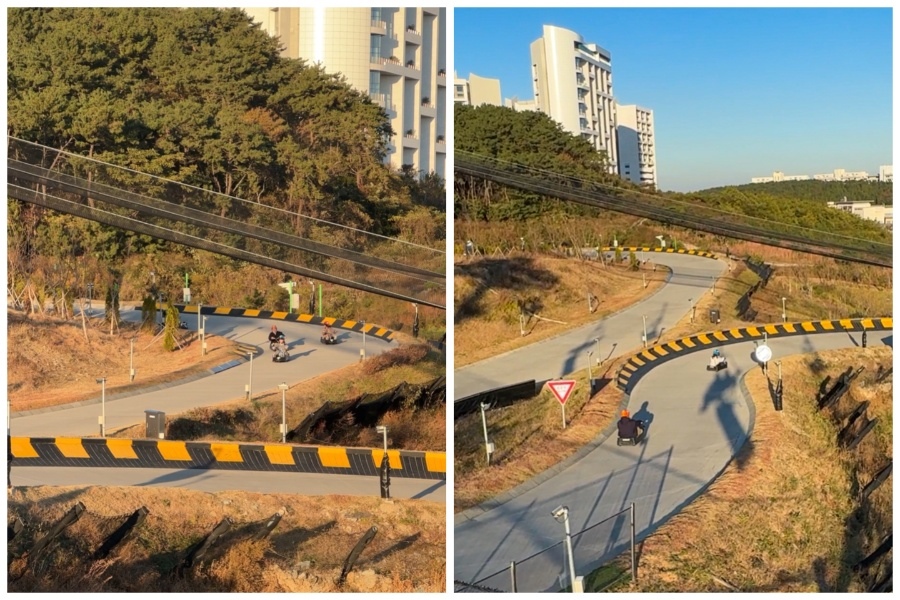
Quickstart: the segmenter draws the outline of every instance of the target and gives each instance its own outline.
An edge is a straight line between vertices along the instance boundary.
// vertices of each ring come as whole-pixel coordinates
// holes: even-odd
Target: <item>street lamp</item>
[[[419,321],[418,306],[416,303],[412,303],[415,309],[415,316],[413,326],[413,334],[414,338],[418,338],[419,328]]]
[[[480,405],[483,427],[484,438],[485,444],[487,463],[490,466],[491,456],[493,452],[493,445],[489,442],[488,433],[486,422],[486,416],[485,411],[489,409],[490,405],[483,402]]]
[[[88,315],[92,317],[92,295],[94,284],[92,283],[87,283],[88,297]]]
[[[695,306],[692,298],[689,298],[689,302],[691,305],[691,318],[690,322],[693,324],[694,323],[695,315]]]
[[[599,365],[602,363],[600,345],[600,338],[598,337],[593,340],[597,343],[597,364]]]
[[[782,296],[782,317],[783,323],[786,322],[786,304],[785,306],[786,298]]]
[[[376,432],[383,435],[383,447],[385,455],[387,455],[387,442],[388,426],[376,426]]]
[[[97,378],[95,383],[101,384],[102,388],[101,401],[102,412],[99,418],[98,422],[100,426],[100,436],[105,438],[105,387],[106,377],[101,378]]]
[[[206,354],[207,344],[205,338],[207,316],[202,316],[202,323],[201,346],[201,354],[202,356]]]
[[[361,360],[364,360],[366,355],[365,350],[366,336],[366,332],[365,327],[366,323],[364,320],[360,322],[362,326],[363,345],[361,351]]]
[[[593,389],[593,385],[592,364],[591,366],[592,361],[593,351],[587,351],[588,359],[589,381],[589,389],[588,398],[590,399]]]
[[[567,506],[559,506],[550,513],[556,521],[564,524],[566,537],[565,536],[566,549],[567,551],[570,582],[574,593],[575,575],[574,558],[573,553],[569,521],[569,510]]]
[[[646,348],[648,339],[647,338],[647,328],[646,319],[647,319],[646,315],[642,315],[643,323],[643,334],[642,339],[643,343],[643,347]]]
[[[281,427],[282,439],[282,443],[286,443],[286,420],[285,397],[285,393],[289,386],[283,382],[278,386],[282,393],[282,422]]]

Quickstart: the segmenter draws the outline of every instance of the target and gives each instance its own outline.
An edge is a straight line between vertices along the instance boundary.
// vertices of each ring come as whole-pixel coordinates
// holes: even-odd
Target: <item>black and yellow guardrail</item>
[[[655,366],[672,359],[693,352],[750,340],[759,340],[767,337],[779,337],[848,331],[892,331],[892,318],[864,318],[797,322],[736,328],[700,334],[675,340],[649,347],[628,359],[621,369],[617,377],[617,386],[628,394],[640,378]]]
[[[601,248],[601,251],[608,252],[614,252],[617,248],[623,251],[634,253],[641,251],[646,252],[652,252],[672,254],[681,254],[717,259],[716,255],[708,251],[696,250],[666,248],[643,246],[622,246],[616,247],[606,246]]]
[[[255,309],[234,308],[230,307],[200,306],[200,315],[214,315],[234,317],[240,317],[281,320],[315,324],[327,324],[333,327],[358,332],[362,332],[387,341],[392,341],[394,333],[392,330],[375,325],[351,320],[347,320],[330,317],[320,317],[315,315],[290,313],[281,311],[270,311]],[[182,314],[198,314],[198,305],[175,304],[175,308]]]
[[[9,442],[13,466],[152,468],[183,469],[216,469],[377,476],[384,450],[337,447],[252,444],[229,442],[196,442],[109,438],[44,438],[12,437]],[[446,480],[446,458],[444,452],[422,452],[398,450],[387,450],[393,477]]]

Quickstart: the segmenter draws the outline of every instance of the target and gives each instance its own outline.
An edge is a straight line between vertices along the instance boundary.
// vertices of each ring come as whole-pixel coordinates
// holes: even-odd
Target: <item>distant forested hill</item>
[[[893,190],[892,183],[863,181],[831,182],[812,180],[748,184],[728,187],[753,194],[758,192],[771,196],[800,199],[811,199],[823,202],[832,201],[836,202],[842,201],[845,196],[848,201],[867,201],[876,204],[892,204]],[[721,187],[702,191],[707,192],[721,191],[727,188]]]

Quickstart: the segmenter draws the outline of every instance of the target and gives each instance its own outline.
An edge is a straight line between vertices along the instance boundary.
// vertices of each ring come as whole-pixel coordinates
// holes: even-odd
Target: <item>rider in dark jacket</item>
[[[639,436],[639,430],[643,433],[643,422],[631,418],[628,410],[622,410],[621,417],[617,424],[618,428],[618,434],[620,438],[635,439]]]
[[[271,330],[268,336],[268,338],[271,344],[277,344],[279,339],[284,337],[282,333],[278,330],[276,325],[272,325]]]

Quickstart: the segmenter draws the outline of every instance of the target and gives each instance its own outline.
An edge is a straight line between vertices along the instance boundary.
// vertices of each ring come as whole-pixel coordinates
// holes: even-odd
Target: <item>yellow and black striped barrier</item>
[[[280,311],[269,311],[254,309],[208,306],[201,306],[200,315],[212,315],[280,320],[314,324],[327,324],[333,327],[358,332],[362,332],[387,341],[392,341],[394,333],[392,330],[375,325],[351,320],[346,320],[330,317],[320,317],[315,315],[291,313]],[[190,305],[176,304],[175,308],[181,313],[198,314],[198,305]]]
[[[892,330],[892,318],[865,318],[798,322],[736,328],[700,334],[652,346],[634,355],[624,364],[617,377],[617,386],[628,394],[640,378],[654,367],[675,357],[698,351],[754,339],[758,340],[767,337],[779,337],[848,331],[885,331]]]
[[[380,449],[347,448],[343,447],[249,444],[229,442],[187,442],[183,441],[98,438],[43,438],[11,437],[10,449],[13,459],[12,466],[164,468],[175,469],[216,469],[377,476],[384,452]],[[388,459],[394,477],[446,480],[446,460],[444,452],[421,452],[398,450],[388,450]]]
[[[672,254],[682,254],[703,257],[713,259],[717,259],[716,255],[708,251],[696,250],[666,248],[643,246],[645,247],[627,246],[621,246],[617,247],[605,246],[600,249],[604,252],[614,252],[617,248],[624,252],[628,252],[635,253],[640,251],[645,252],[652,252]]]

